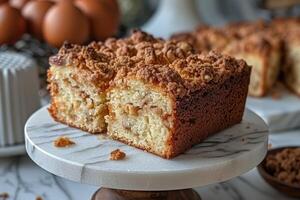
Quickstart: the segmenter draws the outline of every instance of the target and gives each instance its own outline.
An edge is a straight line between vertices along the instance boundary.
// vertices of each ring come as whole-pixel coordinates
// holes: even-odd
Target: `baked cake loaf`
[[[158,39],[154,39],[153,37],[142,32],[134,32],[130,38],[117,40],[113,39],[109,39],[104,43],[92,43],[87,46],[83,46],[66,44],[62,47],[57,55],[53,56],[49,59],[51,67],[48,71],[48,79],[51,98],[51,103],[49,111],[56,120],[74,127],[93,133],[106,132],[106,124],[104,118],[108,113],[106,102],[106,92],[109,86],[109,82],[114,78],[117,71],[124,67],[129,68],[137,66],[144,63],[154,64],[165,63],[170,63],[177,57],[185,57],[193,51],[192,46],[184,42],[179,43],[167,42]]]
[[[109,117],[107,117],[108,127],[108,133],[112,138],[148,151],[166,158],[171,158],[183,152],[192,146],[202,141],[210,135],[237,123],[241,121],[243,113],[249,80],[250,73],[250,69],[244,61],[213,53],[206,56],[202,55],[192,55],[184,59],[179,59],[169,65],[143,65],[127,72],[123,70],[119,71],[114,81],[108,92]]]
[[[173,158],[214,133],[240,122],[242,118],[247,94],[251,68],[244,61],[239,60],[213,52],[206,54],[195,54],[190,44],[184,42],[164,41],[138,31],[133,33],[129,38],[116,40],[111,38],[103,43],[93,43],[87,46],[65,45],[58,54],[50,59],[51,67],[48,74],[49,86],[52,99],[49,112],[56,120],[82,129],[92,133],[103,132],[107,129],[107,134],[112,138],[166,158]]]
[[[240,59],[244,59],[248,64],[252,66],[252,69],[249,87],[249,95],[259,97],[264,96],[268,93],[275,83],[277,81],[280,69],[280,65],[282,44],[281,40],[276,35],[276,34],[269,31],[262,31],[255,34],[250,35],[242,39],[231,42],[226,48],[223,52],[232,56]]]
[[[251,21],[236,22],[230,23],[220,28],[220,32],[221,30],[223,33],[231,38],[236,39],[244,39],[244,38],[256,33],[264,31],[269,30],[269,26],[265,21],[261,20],[256,20],[258,21]]]
[[[176,41],[185,41],[193,45],[198,52],[208,52],[212,50],[218,51],[220,52],[229,44],[230,40],[230,39],[229,35],[223,34],[225,33],[221,30],[214,28],[206,26],[201,26],[196,29],[196,30],[192,32],[180,33],[176,34],[171,37],[171,40]]]
[[[249,88],[249,95],[258,97],[266,95],[267,93],[274,84],[278,78],[281,55],[282,47],[282,43],[280,37],[275,33],[271,31],[265,23],[261,21],[258,21],[254,23],[236,23],[225,26],[227,27],[219,28],[209,27],[196,29],[194,32],[174,35],[171,39],[177,41],[184,41],[188,42],[194,46],[198,52],[205,52],[213,50],[216,50],[229,55],[240,59],[244,59],[247,63],[253,67],[252,70]]]
[[[292,91],[299,96],[300,96],[300,29],[293,31],[286,40],[285,46],[286,58],[287,62],[283,65],[282,69],[283,75],[283,80],[286,86]]]
[[[272,28],[278,32],[284,44],[283,49],[283,57],[281,65],[283,67],[281,68],[282,74],[282,79],[284,83],[291,91],[300,96],[300,39],[300,18],[292,18],[284,19],[280,18],[272,21]]]

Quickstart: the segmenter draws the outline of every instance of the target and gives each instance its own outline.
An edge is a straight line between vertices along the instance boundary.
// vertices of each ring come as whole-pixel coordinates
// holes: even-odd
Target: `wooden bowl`
[[[274,154],[278,152],[287,148],[300,148],[296,146],[287,146],[289,147],[284,147],[272,149],[268,151],[267,155],[264,160],[260,163],[257,168],[259,173],[267,183],[268,183],[274,188],[282,193],[292,197],[300,197],[300,187],[289,184],[279,180],[269,174],[266,170],[265,165],[267,156],[270,155]]]

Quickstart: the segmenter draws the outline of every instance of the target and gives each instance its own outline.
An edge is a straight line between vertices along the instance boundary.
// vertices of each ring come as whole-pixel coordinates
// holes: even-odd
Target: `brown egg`
[[[23,17],[26,19],[28,27],[30,34],[34,35],[36,38],[41,39],[43,38],[43,34],[42,32],[43,26],[42,28],[44,18],[47,12],[54,4],[53,2],[44,0],[38,0],[34,1],[31,1],[29,2],[23,7],[22,12]]]
[[[66,1],[68,0],[52,0],[50,1],[57,2]],[[69,0],[67,1],[72,1],[73,2],[75,0]]]
[[[26,27],[26,23],[24,19],[21,15],[20,11],[15,8],[12,7],[8,4],[4,4],[0,6],[0,44],[12,44],[22,37],[21,36],[25,33]]]
[[[9,1],[10,5],[18,9],[22,9],[25,4],[31,0],[11,0]]]
[[[85,43],[89,38],[89,23],[88,19],[78,8],[74,6],[72,2],[68,1],[61,1],[56,4],[51,8],[50,8],[45,17],[43,25],[43,31],[44,39],[50,44],[54,46],[59,47],[63,44],[64,40],[72,43],[81,44]]]
[[[93,39],[98,40],[103,40],[117,33],[118,28],[120,21],[120,13],[117,1],[115,0],[76,0],[75,5],[79,7],[88,17],[91,23],[91,32]]]
[[[8,0],[0,0],[0,4],[2,4],[8,2]]]

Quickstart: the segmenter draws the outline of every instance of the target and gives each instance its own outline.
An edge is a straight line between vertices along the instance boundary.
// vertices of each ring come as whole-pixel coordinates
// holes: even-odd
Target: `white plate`
[[[154,155],[112,140],[106,139],[99,139],[99,136],[92,135],[77,129],[66,126],[53,120],[48,113],[46,107],[44,107],[31,116],[27,122],[25,127],[26,147],[27,152],[33,161],[46,170],[59,176],[78,182],[119,189],[136,190],[170,190],[196,187],[227,180],[244,173],[250,170],[259,164],[264,157],[267,151],[268,133],[267,127],[263,120],[251,111],[245,111],[244,117],[242,123],[238,124],[219,133],[209,138],[202,143],[194,147],[185,153],[171,160],[166,160]],[[76,144],[68,148],[60,148],[54,147],[53,142],[57,137],[62,135],[70,137]],[[109,160],[110,152],[118,148],[125,152],[127,156],[125,160],[117,161],[113,161]]]
[[[289,130],[294,129],[300,127],[300,98],[297,96],[291,93],[281,86],[276,86],[278,87],[274,89],[279,95],[278,99],[274,99],[271,95],[261,98],[248,97],[246,107],[253,111],[265,120],[269,127],[270,131],[278,131]]]

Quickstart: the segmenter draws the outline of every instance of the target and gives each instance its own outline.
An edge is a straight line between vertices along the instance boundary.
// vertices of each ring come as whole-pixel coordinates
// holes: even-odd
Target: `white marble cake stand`
[[[62,124],[54,121],[49,115],[46,106],[32,115],[27,122],[25,126],[26,148],[27,152],[33,161],[46,170],[56,175],[78,182],[116,189],[109,192],[121,191],[122,195],[129,195],[124,190],[137,191],[156,191],[179,190],[180,195],[174,194],[180,199],[200,199],[195,196],[189,196],[193,190],[181,190],[183,189],[196,187],[227,180],[240,175],[248,171],[258,165],[264,157],[267,151],[268,135],[268,129],[263,120],[251,111],[246,109],[242,123],[234,126],[214,135],[185,153],[171,160],[167,160],[140,150],[109,139],[105,139]],[[70,137],[76,144],[68,148],[60,148],[54,147],[53,142],[57,137],[62,135]],[[114,161],[109,160],[110,152],[118,148],[126,153],[126,160]],[[135,192],[134,196],[143,196],[143,199],[150,199],[155,195],[166,195],[166,192],[159,192],[155,194],[147,192]],[[114,196],[105,196],[109,190],[103,188],[94,199],[119,199]],[[182,194],[182,198],[178,197]]]

